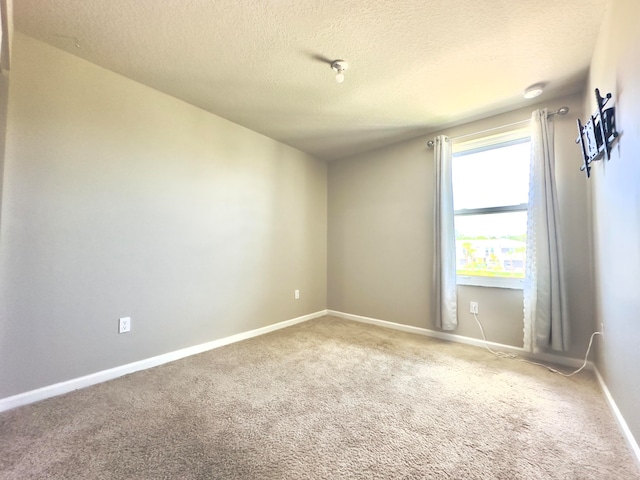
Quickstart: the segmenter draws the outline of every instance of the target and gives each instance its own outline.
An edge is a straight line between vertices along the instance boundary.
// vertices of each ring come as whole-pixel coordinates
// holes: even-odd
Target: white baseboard
[[[640,448],[620,411],[615,402],[599,371],[596,366],[594,370],[599,384],[604,394],[606,400],[611,410],[624,438],[628,445],[635,459],[638,466],[640,466]]]
[[[110,380],[132,373],[150,368],[227,345],[261,335],[316,318],[327,315],[327,309],[317,312],[238,334],[175,351],[109,369],[19,394],[0,399],[0,412],[6,411],[15,408]]]
[[[405,325],[387,321],[332,310],[328,310],[328,315],[332,315],[338,317],[402,331],[469,345],[484,348],[486,344],[493,349],[516,354],[522,357],[569,367],[578,368],[582,365],[584,360],[571,358],[545,353],[534,353],[521,348],[488,341],[486,343],[482,340],[441,331],[437,331],[424,328]],[[590,369],[594,367],[590,361],[587,365]]]

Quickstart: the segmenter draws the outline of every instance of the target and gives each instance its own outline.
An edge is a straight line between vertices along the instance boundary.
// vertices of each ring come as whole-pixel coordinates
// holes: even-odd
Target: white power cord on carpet
[[[488,345],[488,341],[486,337],[484,329],[476,313],[473,313],[475,319],[478,324],[482,334],[486,349],[495,356],[505,359],[510,359],[543,367],[546,368],[553,373],[566,377],[572,376],[580,372],[587,366],[588,358],[592,344],[595,335],[602,335],[602,332],[598,331],[593,332],[591,336],[582,366],[573,372],[566,374],[559,371],[547,365],[522,358],[518,355],[513,353],[497,352],[491,349]]]

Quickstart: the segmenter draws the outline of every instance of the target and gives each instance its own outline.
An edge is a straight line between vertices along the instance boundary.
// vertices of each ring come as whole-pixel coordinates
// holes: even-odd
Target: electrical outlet
[[[124,317],[119,319],[119,332],[120,334],[130,332],[131,328],[131,318],[129,317]]]
[[[475,302],[471,301],[470,304],[470,313],[474,314],[478,314],[479,313],[478,308],[478,302]]]
[[[296,289],[295,291],[294,289],[294,299],[298,300],[300,297],[300,290]]]

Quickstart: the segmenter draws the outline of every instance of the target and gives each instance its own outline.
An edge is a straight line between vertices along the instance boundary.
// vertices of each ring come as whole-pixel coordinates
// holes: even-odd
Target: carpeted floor
[[[325,317],[99,385],[0,414],[0,479],[509,479],[640,479],[637,468],[590,371],[566,379],[529,364],[495,358],[484,350],[329,317]]]

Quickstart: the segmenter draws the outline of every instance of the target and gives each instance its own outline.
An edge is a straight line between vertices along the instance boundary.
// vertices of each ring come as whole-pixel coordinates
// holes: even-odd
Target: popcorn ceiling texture
[[[325,159],[334,159],[432,131],[441,127],[526,105],[521,93],[530,83],[549,82],[549,88],[543,99],[575,92],[582,89],[607,0],[401,0],[373,2],[358,0],[331,0],[316,2],[293,0],[109,0],[21,0],[15,3],[15,21],[17,30],[280,141]],[[351,63],[344,84],[337,85],[327,61],[343,58]],[[59,35],[77,38],[81,47],[76,49],[74,40]]]
[[[497,358],[482,349],[332,318],[325,317],[21,408],[0,414],[0,479],[414,479],[503,480],[640,479],[638,471],[591,372],[565,379],[537,366]]]

